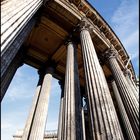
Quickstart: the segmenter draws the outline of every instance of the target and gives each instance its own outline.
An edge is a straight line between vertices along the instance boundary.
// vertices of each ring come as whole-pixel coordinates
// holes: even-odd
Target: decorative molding
[[[127,68],[125,69],[124,70],[124,74],[125,76],[129,76],[130,79],[132,79],[132,75],[130,70]]]
[[[104,53],[105,58],[109,59],[113,58],[117,58],[118,57],[118,53],[116,49],[112,47],[110,47],[105,53],[105,55]]]

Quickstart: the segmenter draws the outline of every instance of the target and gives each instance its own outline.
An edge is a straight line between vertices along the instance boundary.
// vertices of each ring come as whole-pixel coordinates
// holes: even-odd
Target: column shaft
[[[19,50],[16,55],[11,62],[9,66],[6,70],[4,74],[2,75],[1,76],[1,95],[0,93],[1,97],[1,102],[3,98],[12,80],[12,79],[14,76],[18,68],[21,66],[23,57],[22,56],[22,55]]]
[[[115,57],[116,57],[116,53],[118,53],[112,48],[110,49],[106,52],[106,57],[107,57],[109,61],[108,62],[116,83],[119,90],[120,95],[125,108],[129,118],[129,120],[131,124],[135,135],[138,140],[139,138],[139,106],[138,102],[135,97],[133,92],[128,84],[124,75],[119,66]]]
[[[67,47],[67,59],[66,70],[65,79],[64,96],[64,118],[63,123],[64,125],[63,140],[82,140],[82,125],[81,108],[81,102],[80,91],[78,73],[78,68],[77,61],[76,48],[70,41]]]
[[[93,43],[88,30],[85,28],[83,28],[80,33],[81,43],[83,57],[85,74],[86,81],[86,85],[88,97],[89,104],[90,114],[92,133],[92,138],[93,140],[97,140],[104,139],[102,140],[119,139],[123,139],[123,137],[115,110],[114,109],[113,103],[111,104],[110,105],[110,100],[112,103],[112,101],[109,90],[107,84],[103,84],[106,82],[104,78],[104,74],[99,63],[96,52],[95,51]]]
[[[130,87],[133,92],[134,95],[138,102],[139,102],[139,92],[138,91],[134,86],[131,80],[127,74],[126,76],[125,76],[128,83]]]
[[[136,83],[132,80],[134,79],[130,79],[136,91],[139,93],[139,89],[137,85],[136,87]],[[139,97],[139,94],[138,95]]]
[[[2,50],[1,55],[1,77],[4,75],[12,61],[17,54],[19,50],[20,50],[23,43],[29,33],[34,25],[35,25],[35,19],[32,19],[17,37],[16,40],[14,40],[10,46],[6,46],[4,50]]]
[[[109,105],[110,107],[111,105],[112,112],[114,109],[114,114],[110,114],[112,115],[112,119],[113,118],[116,120],[118,120],[118,118],[114,104],[112,99],[111,94],[107,94],[109,95],[105,96],[108,101]],[[123,135],[122,132],[120,125],[118,125],[118,121],[114,121],[114,128],[117,128],[120,134]],[[108,87],[108,83],[107,83],[102,67],[101,69],[101,65],[100,68],[103,74],[102,80],[103,84],[107,86]],[[109,89],[107,88],[106,91],[107,89],[109,93],[110,92]],[[109,109],[110,109],[110,108],[109,107]]]
[[[63,134],[64,130],[63,123],[64,117],[63,119],[64,113],[64,108],[63,110],[64,104],[64,93],[63,86],[61,85],[61,91],[62,89],[61,93],[60,106],[59,117],[58,130],[58,135],[57,133],[58,137],[58,140],[62,140],[63,138]],[[61,84],[62,84],[63,83],[59,83]]]
[[[11,45],[11,44],[14,40],[19,34],[22,30],[27,24],[28,22],[33,16],[42,4],[43,0],[27,0],[29,1],[21,0],[9,0],[1,6],[1,50],[3,51],[6,47]],[[15,7],[16,4],[16,9]]]
[[[41,86],[42,84],[42,79],[43,81],[42,76],[42,74],[39,79],[39,81],[36,89],[35,94],[33,98],[32,105],[30,110],[29,115],[27,119],[25,127],[23,133],[21,140],[27,140],[29,138],[32,125],[34,117],[36,110],[39,97],[40,93]]]
[[[48,109],[49,98],[50,94],[50,89],[51,85],[52,75],[48,73],[46,73],[43,80],[42,86],[40,92],[40,94],[37,105],[36,110],[33,121],[31,131],[30,129],[30,133],[29,140],[43,140],[44,138],[44,134],[46,122]]]
[[[117,103],[118,107],[122,120],[124,126],[127,136],[128,140],[136,140],[135,136],[133,131],[129,120],[123,104],[123,103],[119,94],[119,92],[117,88],[117,86],[114,80],[111,84],[112,84],[113,92]]]
[[[27,0],[29,1],[21,0],[6,0],[1,6],[1,77],[3,77],[9,68],[11,64],[12,61],[21,47],[35,23],[35,19],[32,18],[41,5],[42,4],[42,0]],[[2,94],[4,94],[5,93],[7,88],[4,89]],[[16,9],[15,7],[16,4]]]
[[[83,134],[83,140],[86,140],[85,127],[85,121],[84,112],[84,108],[82,106],[82,122]]]

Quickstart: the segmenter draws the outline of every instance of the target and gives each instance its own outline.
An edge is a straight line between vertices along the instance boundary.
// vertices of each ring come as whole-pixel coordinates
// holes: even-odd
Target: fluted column
[[[36,89],[35,94],[33,98],[32,105],[27,119],[25,127],[23,133],[21,140],[28,140],[29,136],[30,136],[30,132],[32,127],[32,125],[36,111],[37,106],[40,94],[41,84],[42,86],[43,76],[45,75],[41,75],[43,74],[39,72],[39,79]]]
[[[36,20],[34,19],[32,19],[25,27],[17,37],[16,40],[14,40],[10,46],[8,46],[9,44],[4,48],[6,49],[1,50],[1,77],[3,77],[3,76],[6,72],[12,61],[17,54],[19,50],[20,50],[23,43],[29,33],[34,25],[35,25]]]
[[[114,109],[113,102],[111,105],[110,100],[112,103],[112,101],[108,87],[105,80],[103,71],[101,69],[93,43],[86,22],[82,22],[81,24],[81,28],[80,35],[82,52],[84,64],[84,68],[86,81],[86,84],[88,99],[89,106],[91,127],[92,131],[91,130],[93,140],[101,140],[101,139],[105,140],[118,139],[122,140],[124,139],[122,134],[116,113]]]
[[[124,71],[124,74],[128,83],[130,87],[133,92],[133,93],[139,103],[139,94],[138,90],[134,85],[132,82],[131,77],[130,71],[127,69]]]
[[[64,115],[64,108],[63,110],[64,106],[64,86],[62,82],[63,81],[59,81],[59,82],[61,86],[61,96],[60,103],[60,107],[59,111],[60,109],[59,113],[59,117],[58,130],[57,134],[58,136],[58,140],[62,140],[63,138],[64,126],[63,128],[64,123],[63,125]]]
[[[77,58],[75,45],[71,42],[69,42],[67,46],[67,59],[65,77],[64,95],[64,127],[63,136],[63,140],[82,140],[82,125],[81,108],[81,104],[80,89],[79,84],[78,71]]]
[[[42,86],[40,90],[40,93],[34,116],[33,123],[32,121],[32,126],[30,132],[29,140],[43,140],[44,138],[44,134],[46,123],[48,108],[50,92],[52,76],[52,69],[50,66],[45,73],[45,75],[43,81]]]
[[[111,47],[105,54],[109,64],[114,78],[118,88],[121,98],[127,113],[128,117],[133,129],[135,135],[138,140],[139,138],[139,104],[135,97],[133,92],[130,87],[123,73],[120,68],[116,59],[117,55],[118,55],[115,49]]]
[[[14,40],[19,34],[22,30],[27,24],[28,22],[33,16],[40,7],[42,5],[43,1],[44,0],[11,0],[7,0],[6,2],[1,5],[1,51],[5,50],[7,47],[11,45],[11,44]]]
[[[113,90],[114,95],[117,103],[118,107],[121,117],[123,123],[127,136],[128,140],[136,140],[134,133],[129,120],[123,104],[123,103],[119,94],[119,92],[116,84],[115,81],[112,81],[111,83]]]
[[[86,139],[85,126],[85,120],[84,111],[84,107],[82,107],[81,113],[82,111],[81,115],[82,113],[82,128],[83,130],[82,129],[83,133],[83,140],[87,140]]]
[[[139,92],[139,85],[138,87],[132,78],[130,78],[131,81],[133,85],[137,92]],[[139,97],[139,94],[138,95]]]
[[[17,70],[23,63],[23,55],[25,55],[20,52],[22,51],[18,51],[16,55],[11,62],[9,66],[6,70],[4,74],[1,76],[1,92],[0,94],[1,102],[3,98],[12,80],[12,79],[14,76]]]
[[[33,17],[42,4],[43,0],[5,0],[7,1],[3,1],[1,5],[1,77],[3,77],[9,68],[13,60],[17,53],[20,49],[23,43],[32,29],[33,26],[35,25],[36,19],[34,18]]]

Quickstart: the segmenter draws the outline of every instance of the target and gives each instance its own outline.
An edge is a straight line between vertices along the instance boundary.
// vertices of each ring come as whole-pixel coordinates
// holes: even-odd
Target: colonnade
[[[118,117],[105,76],[96,53],[94,45],[94,40],[92,40],[88,26],[87,22],[82,22],[80,25],[79,34],[81,43],[81,47],[83,60],[83,65],[85,77],[85,84],[86,90],[89,109],[89,115],[91,138],[93,140],[122,140],[126,139],[123,134],[121,126]],[[62,87],[62,93],[60,106],[60,110],[58,132],[58,140],[83,140],[87,139],[86,135],[85,130],[84,112],[82,106],[82,99],[80,91],[80,85],[78,72],[77,51],[77,47],[75,43],[71,37],[67,42],[67,55],[65,77],[64,85]],[[132,140],[139,139],[139,103],[136,94],[137,92],[133,84],[128,83],[128,79],[126,78],[119,65],[116,58],[118,54],[114,48],[110,47],[105,53],[104,57],[108,60],[108,64],[112,73],[114,80],[112,83],[113,94],[118,105],[119,112],[124,126],[126,130],[127,139]],[[52,77],[55,71],[55,65],[45,63],[47,64],[39,71],[40,78],[38,83],[30,112],[26,123],[22,137],[22,140],[43,140],[44,136],[45,127],[47,116],[50,92],[51,83]],[[9,76],[6,74],[2,81],[4,89],[6,92],[6,89],[10,80],[7,80]],[[11,67],[14,68],[9,79],[13,79],[12,78],[15,72],[19,65],[18,61],[16,67],[11,63]],[[14,55],[19,54],[13,51]],[[9,66],[5,69],[11,69]],[[4,86],[6,83],[7,81],[7,86]]]
[[[43,3],[43,0],[27,0],[29,1],[21,0],[4,0],[2,1],[1,2],[1,84],[2,82],[1,91],[1,100],[2,100],[7,89],[14,74],[17,68],[17,66],[12,66],[12,62],[21,49],[23,43],[28,36],[32,29],[35,25],[37,21],[37,15],[36,17],[37,12]],[[10,72],[7,71],[11,69],[10,66],[13,69],[14,73]],[[11,78],[7,78],[7,74],[7,72],[9,76],[8,77],[12,77]],[[6,79],[6,84],[5,84],[3,79]]]
[[[112,48],[111,48],[105,53],[107,54],[105,54],[109,64],[115,81],[119,90],[120,95],[122,99],[123,103],[125,107],[125,109],[129,118],[129,120],[130,122],[136,137],[137,137],[138,140],[139,136],[139,103],[136,97],[135,98],[135,94],[127,81],[126,78],[123,73],[117,62],[116,58],[117,56],[118,55],[116,50]]]

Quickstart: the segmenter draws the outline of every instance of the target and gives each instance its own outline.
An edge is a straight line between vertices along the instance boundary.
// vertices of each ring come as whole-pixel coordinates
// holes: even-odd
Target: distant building
[[[44,135],[44,140],[57,140],[57,131],[46,131]],[[16,134],[12,136],[15,138],[12,140],[21,140],[23,132],[23,130],[18,130]]]

